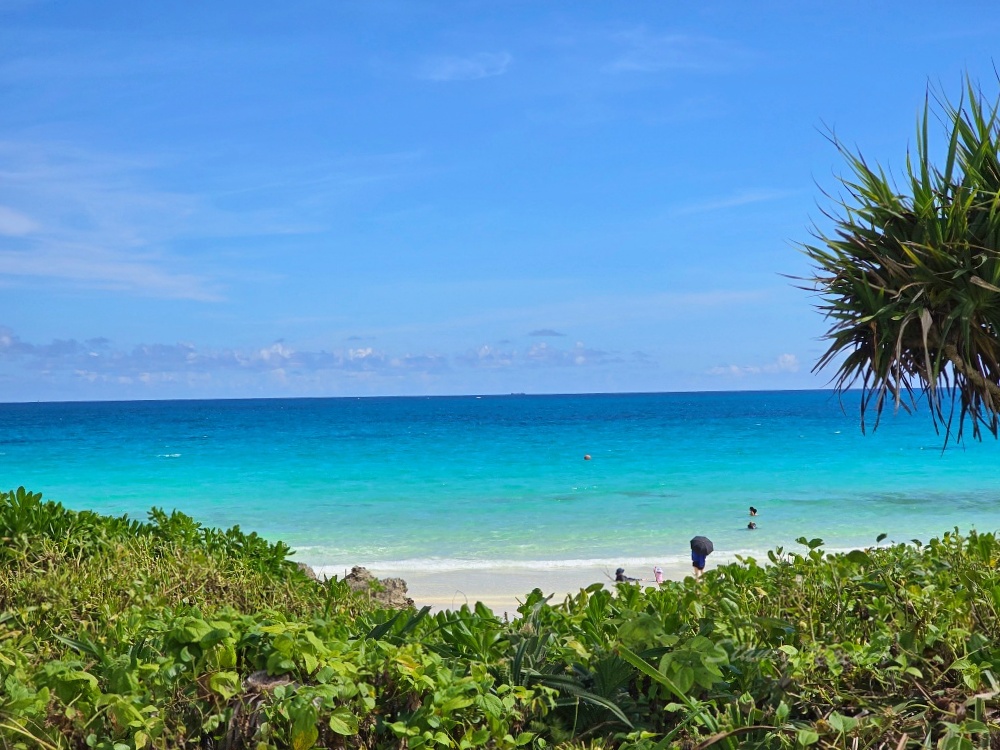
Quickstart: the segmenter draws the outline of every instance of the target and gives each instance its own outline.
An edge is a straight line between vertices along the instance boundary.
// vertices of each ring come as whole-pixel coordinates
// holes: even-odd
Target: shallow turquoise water
[[[875,435],[861,436],[854,400],[843,405],[827,391],[787,392],[76,403],[0,404],[0,487],[26,486],[68,506],[142,518],[152,505],[181,510],[212,526],[239,525],[293,545],[299,559],[316,565],[424,569],[544,563],[565,565],[686,555],[687,539],[698,533],[711,536],[720,552],[759,553],[777,545],[791,546],[796,536],[822,537],[830,548],[870,544],[881,531],[896,540],[925,539],[955,527],[1000,530],[1000,445],[993,439],[943,451],[927,414],[888,416]],[[760,508],[757,531],[746,531],[748,505]]]

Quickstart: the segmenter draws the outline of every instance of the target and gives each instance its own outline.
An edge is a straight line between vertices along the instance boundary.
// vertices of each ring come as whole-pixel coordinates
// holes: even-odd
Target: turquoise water
[[[823,538],[830,548],[872,544],[881,531],[898,541],[930,538],[954,527],[1000,530],[1000,445],[993,439],[943,451],[927,414],[888,416],[875,435],[859,433],[855,396],[843,405],[827,391],[729,393],[0,404],[0,487],[24,486],[71,507],[144,518],[150,506],[179,509],[212,526],[235,525],[291,544],[301,561],[335,568],[360,564],[379,569],[445,569],[545,563],[569,566],[686,555],[687,541],[694,533],[711,536],[719,552],[759,554],[802,536]],[[757,531],[746,530],[748,505],[760,508]]]

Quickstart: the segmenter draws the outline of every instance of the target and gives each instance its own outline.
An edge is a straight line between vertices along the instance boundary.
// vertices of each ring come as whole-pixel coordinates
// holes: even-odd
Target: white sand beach
[[[517,609],[531,591],[536,588],[553,595],[552,602],[560,602],[567,596],[596,583],[614,586],[610,577],[615,571],[599,567],[562,568],[558,567],[533,569],[517,568],[505,568],[481,570],[387,572],[374,567],[370,571],[378,577],[400,576],[405,579],[409,593],[417,607],[431,606],[433,611],[459,608],[466,603],[471,606],[480,601],[498,614],[513,618],[518,616]],[[678,562],[670,564],[660,563],[666,580],[680,580],[692,573],[691,564]],[[633,565],[626,569],[626,575],[644,579],[646,584],[653,586],[653,568],[657,563],[651,561],[645,566]],[[710,561],[709,569],[715,566]]]

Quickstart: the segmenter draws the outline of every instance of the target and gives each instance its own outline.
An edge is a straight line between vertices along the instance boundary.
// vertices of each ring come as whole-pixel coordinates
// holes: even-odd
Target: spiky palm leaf
[[[959,407],[956,439],[961,441],[967,417],[975,438],[982,438],[982,427],[997,437],[1000,398],[1000,102],[985,104],[981,90],[968,80],[959,106],[928,96],[918,130],[915,152],[907,155],[903,188],[878,165],[873,166],[832,137],[850,167],[850,176],[840,178],[847,195],[834,200],[835,208],[826,214],[835,224],[831,233],[814,232],[819,243],[801,245],[817,271],[803,288],[819,293],[818,307],[832,323],[824,337],[831,343],[813,370],[835,365],[834,385],[839,392],[861,385],[861,426],[873,415],[875,428],[888,400],[907,409],[919,395],[926,395],[937,428],[944,427],[946,444],[951,434],[956,403]],[[927,127],[933,109],[947,128],[948,145],[943,168],[932,165]]]

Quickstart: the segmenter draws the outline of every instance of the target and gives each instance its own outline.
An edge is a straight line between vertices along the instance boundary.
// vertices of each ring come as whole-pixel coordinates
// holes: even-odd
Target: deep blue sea
[[[1000,530],[1000,445],[993,438],[943,450],[927,413],[887,415],[875,434],[860,434],[856,395],[841,402],[828,391],[657,394],[307,399],[0,404],[0,488],[23,486],[70,507],[144,519],[150,507],[176,508],[214,527],[236,525],[291,544],[301,562],[337,568],[358,564],[384,570],[477,568],[499,565],[589,565],[633,559],[683,558],[692,534],[707,534],[723,553],[759,554],[802,536],[823,538],[830,549],[872,544],[882,531],[894,540],[926,539],[951,529]],[[746,529],[750,504],[760,509],[755,532]]]

